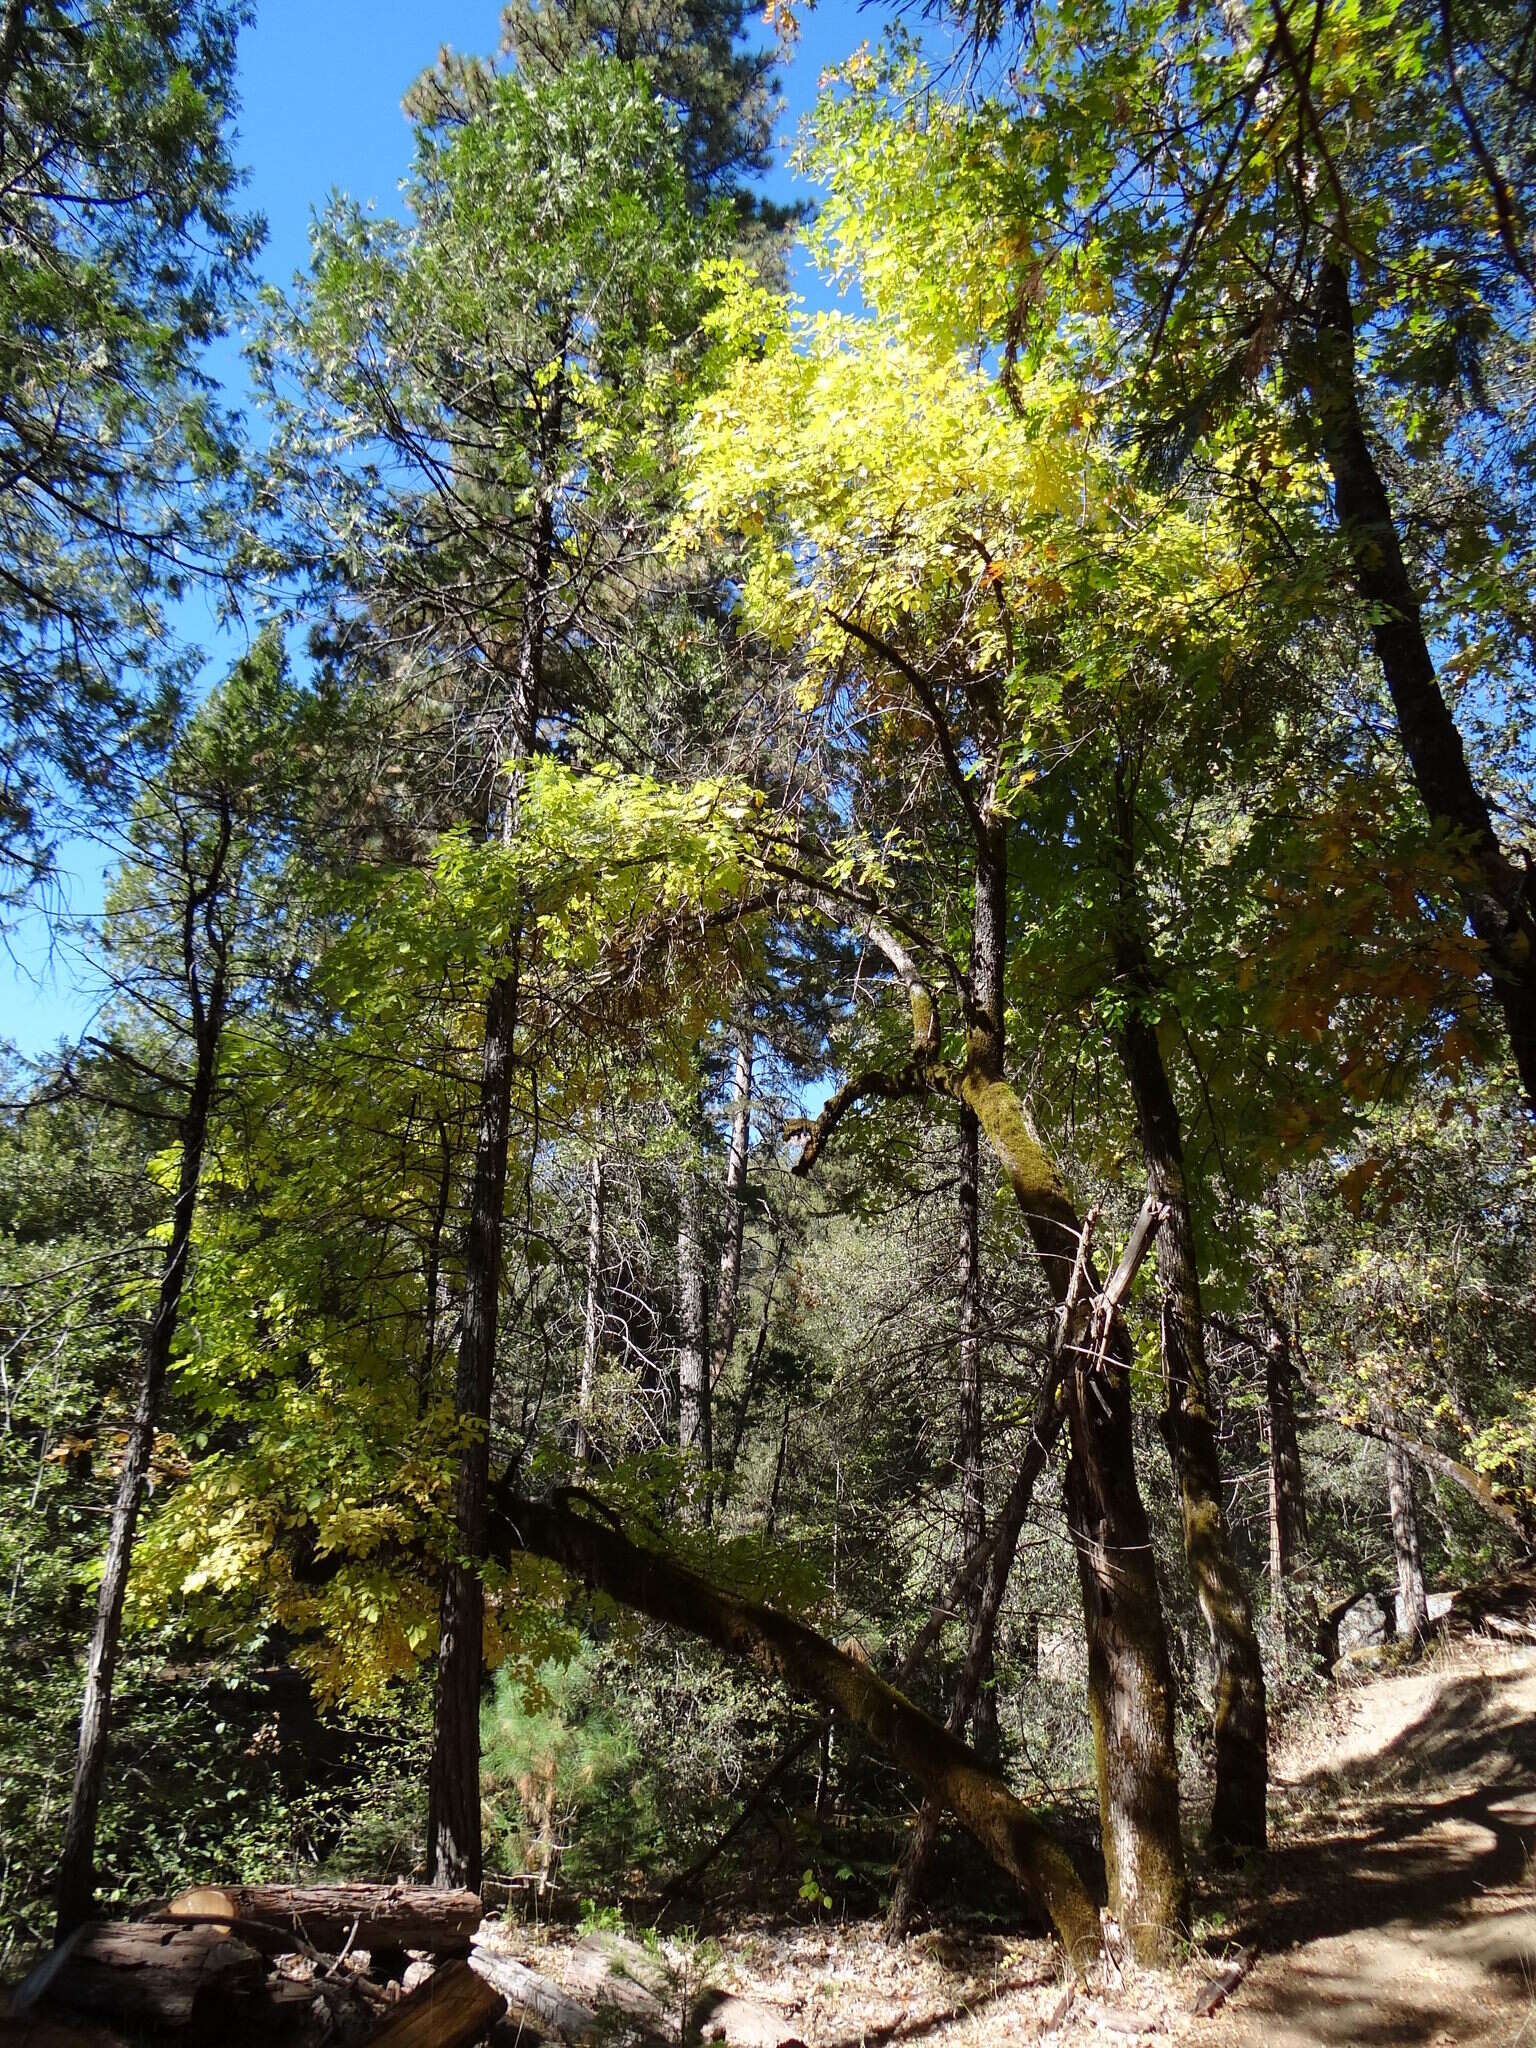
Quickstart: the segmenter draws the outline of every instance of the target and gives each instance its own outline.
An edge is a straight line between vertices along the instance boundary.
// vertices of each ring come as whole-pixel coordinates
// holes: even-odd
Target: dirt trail
[[[1331,1696],[1323,1715],[1281,1748],[1276,1762],[1274,1850],[1254,1878],[1246,1914],[1261,1945],[1261,1960],[1226,2013],[1200,2030],[1212,2048],[1422,2048],[1536,2046],[1536,1901],[1530,1854],[1536,1846],[1536,1653],[1465,1638],[1410,1675],[1374,1678]]]

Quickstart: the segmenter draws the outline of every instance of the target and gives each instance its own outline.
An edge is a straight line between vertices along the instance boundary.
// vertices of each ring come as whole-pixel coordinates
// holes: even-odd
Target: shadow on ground
[[[1293,1777],[1285,1789],[1282,1830],[1249,1891],[1246,1932],[1263,1956],[1218,2038],[1279,2048],[1327,2048],[1536,2042],[1536,1894],[1531,1883],[1531,1851],[1536,1845],[1536,1657],[1492,1654],[1481,1665],[1378,1681],[1352,1702],[1351,1725],[1331,1760]]]

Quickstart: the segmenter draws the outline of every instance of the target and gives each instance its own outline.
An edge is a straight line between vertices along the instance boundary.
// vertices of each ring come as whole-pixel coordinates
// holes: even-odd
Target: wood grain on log
[[[370,2048],[468,2048],[487,2034],[506,2012],[505,1998],[461,1960],[453,1960],[435,1972],[431,1979],[399,2004],[387,2020],[368,2038]]]
[[[338,1883],[303,1886],[269,1885],[194,1888],[173,1900],[167,1911],[171,1918],[226,1923],[251,1922],[297,1933],[314,1948],[333,1954],[355,1935],[355,1946],[367,1949],[423,1949],[440,1956],[465,1956],[482,1917],[481,1897],[472,1891],[396,1885]]]
[[[567,1995],[558,1985],[518,1961],[478,1942],[469,1959],[469,1966],[504,1997],[514,2016],[527,2016],[539,2032],[554,2032],[568,2042],[590,2040],[598,2030],[598,2016],[592,2009]]]

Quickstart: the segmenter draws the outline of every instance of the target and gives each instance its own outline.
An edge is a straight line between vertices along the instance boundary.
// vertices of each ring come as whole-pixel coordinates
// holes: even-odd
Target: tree
[[[1520,850],[1497,825],[1509,777],[1525,768],[1524,626],[1532,559],[1528,333],[1535,178],[1529,25],[1520,7],[1392,4],[1367,17],[1354,8],[1318,8],[1307,23],[1278,3],[1256,17],[1224,6],[1104,3],[1023,11],[1001,147],[986,178],[1013,225],[1011,286],[993,338],[1027,360],[1086,290],[1114,309],[1112,362],[1137,380],[1136,427],[1152,470],[1166,477],[1234,430],[1247,453],[1232,482],[1255,501],[1310,485],[1317,557],[1345,563],[1357,601],[1354,626],[1373,645],[1414,784],[1430,822],[1459,855],[1458,885],[1529,1101],[1536,1105],[1536,939]],[[1002,8],[959,7],[982,41],[1005,34]]]
[[[442,663],[454,698],[473,707],[467,800],[504,845],[516,838],[523,776],[545,718],[571,701],[568,678],[551,701],[551,664],[575,660],[621,589],[626,563],[640,554],[674,371],[687,363],[705,240],[690,211],[680,162],[663,113],[633,68],[587,57],[536,85],[516,76],[497,81],[480,116],[420,140],[409,230],[339,209],[321,229],[311,286],[282,336],[303,397],[281,403],[286,472],[311,460],[322,424],[376,455],[366,467],[332,465],[315,559],[343,540],[339,572],[423,664]],[[430,1868],[445,1884],[479,1882],[478,1728],[483,1604],[477,1561],[482,1556],[522,946],[514,916],[486,997],[456,1400],[465,1433],[458,1482],[459,1553],[445,1572]]]
[[[136,810],[131,831],[133,852],[116,885],[114,949],[137,961],[132,990],[141,1016],[124,1015],[127,1040],[148,1020],[153,1058],[147,1062],[125,1042],[112,1048],[132,1082],[150,1082],[175,1133],[174,1198],[153,1306],[141,1333],[138,1392],[118,1478],[88,1658],[77,1761],[58,1874],[58,1929],[62,1938],[92,1912],[96,1825],[106,1768],[123,1608],[136,1532],[184,1296],[225,1028],[246,964],[236,950],[255,869],[273,853],[272,778],[295,736],[296,718],[276,644],[264,643],[190,722],[167,767]],[[181,1038],[170,1046],[171,1075],[162,1070],[167,1025]]]
[[[195,573],[218,574],[230,530],[226,504],[237,448],[199,359],[245,290],[262,226],[237,208],[239,176],[228,152],[237,33],[248,12],[242,0],[136,0],[107,12],[69,0],[11,0],[0,13],[0,220],[7,252],[0,273],[0,788],[0,861],[15,884],[47,876],[51,832],[71,802],[111,812],[117,756],[135,740],[160,741],[186,664],[167,647],[165,609]]]

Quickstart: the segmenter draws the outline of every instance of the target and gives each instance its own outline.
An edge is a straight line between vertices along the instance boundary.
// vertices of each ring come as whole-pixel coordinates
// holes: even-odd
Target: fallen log
[[[268,1968],[261,1954],[218,1925],[173,1926],[160,1921],[84,1923],[71,1940],[69,1951],[49,1977],[44,1994],[49,2004],[132,2024],[151,2024],[158,2030],[183,2031],[193,2026],[204,2032],[251,2013],[262,1992]]]
[[[666,1963],[628,1937],[604,1931],[584,1936],[566,1961],[569,1975],[597,2005],[615,2009],[642,2027],[656,2028],[665,2020],[670,2002],[671,1988]]]
[[[367,1951],[422,1949],[443,1957],[465,1957],[483,1914],[478,1893],[396,1884],[335,1883],[303,1886],[277,1885],[198,1887],[180,1894],[165,1911],[168,1918],[216,1925],[262,1927],[298,1935],[314,1949],[333,1954],[350,1941]]]
[[[400,2002],[388,2019],[368,2039],[368,2048],[468,2048],[488,2033],[507,2011],[504,1996],[462,1960],[453,1960],[438,1969],[426,1983]]]
[[[538,2031],[552,2031],[569,2043],[591,2039],[598,2030],[598,2014],[563,1991],[557,1984],[478,1939],[468,1959],[470,1968],[504,1998],[513,2016],[528,2016]]]

